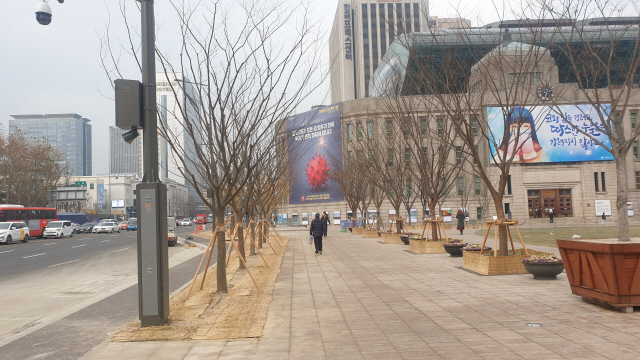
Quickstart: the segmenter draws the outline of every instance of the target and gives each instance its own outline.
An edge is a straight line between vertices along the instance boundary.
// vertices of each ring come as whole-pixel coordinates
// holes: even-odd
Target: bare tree
[[[291,9],[284,1],[265,1],[249,0],[230,4],[221,2],[189,4],[176,0],[170,0],[180,27],[181,44],[178,55],[158,48],[156,52],[158,61],[175,99],[175,107],[166,110],[172,117],[185,120],[180,124],[164,123],[160,126],[160,132],[172,150],[180,173],[192,187],[197,195],[214,214],[217,223],[222,223],[226,205],[231,203],[245,187],[257,169],[262,167],[267,156],[267,145],[274,136],[276,122],[292,114],[301,102],[315,90],[322,80],[317,74],[320,65],[321,47],[320,36],[307,1]],[[220,230],[218,234],[217,290],[223,292],[227,290],[224,231]],[[112,51],[107,50],[104,57],[105,69],[109,75],[118,73],[118,64]],[[131,53],[137,61],[138,55],[130,37]],[[212,199],[205,196],[208,189],[213,195]]]

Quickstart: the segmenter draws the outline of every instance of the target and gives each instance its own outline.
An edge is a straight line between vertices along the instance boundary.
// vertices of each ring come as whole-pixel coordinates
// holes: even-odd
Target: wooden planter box
[[[364,228],[360,227],[361,228],[353,228],[352,234],[358,234],[362,235],[364,232]]]
[[[624,312],[633,312],[633,306],[640,306],[640,240],[635,239],[630,242],[620,242],[616,240],[581,240],[557,240],[557,242],[573,294],[580,296],[587,301],[615,308]]]
[[[480,251],[463,251],[463,268],[483,275],[497,275],[520,274],[527,274],[527,272],[522,261],[531,255],[539,253],[536,251],[528,249],[530,255],[525,255],[523,249],[516,249],[516,255],[513,255],[513,251],[509,251],[510,256],[493,256],[493,251],[489,252],[485,251],[481,256]]]
[[[363,234],[364,236],[364,238],[379,238],[378,232],[374,230],[373,231],[369,230],[364,230]]]
[[[414,240],[410,239],[410,246],[409,251],[416,254],[428,254],[443,253],[447,253],[442,245],[448,241],[436,241]]]
[[[395,234],[382,233],[380,237],[381,241],[381,243],[386,244],[402,244],[402,242],[399,235],[394,233]]]

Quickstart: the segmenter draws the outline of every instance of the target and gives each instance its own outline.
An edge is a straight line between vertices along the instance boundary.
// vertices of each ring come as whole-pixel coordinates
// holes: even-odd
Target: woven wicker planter
[[[416,240],[410,239],[410,246],[409,251],[416,254],[428,254],[443,253],[447,253],[444,249],[443,245],[447,241],[434,241]]]
[[[633,312],[633,306],[640,306],[640,241],[633,239],[629,242],[620,242],[616,240],[583,240],[557,240],[557,242],[573,294],[581,296],[583,300],[615,308],[624,312]]]
[[[364,231],[364,228],[360,228],[362,227],[358,228],[353,228],[352,234],[357,234],[362,235]]]
[[[402,242],[399,235],[397,234],[381,233],[381,243],[386,244],[402,244]]]
[[[481,256],[480,251],[463,251],[463,268],[483,275],[497,275],[520,274],[527,274],[527,272],[522,261],[530,256],[539,252],[528,249],[530,255],[525,255],[523,249],[516,249],[516,256],[510,249],[509,256],[493,256],[493,251],[489,252],[485,251]]]
[[[363,234],[364,238],[379,238],[378,232],[374,230],[373,231],[369,230],[364,230]]]

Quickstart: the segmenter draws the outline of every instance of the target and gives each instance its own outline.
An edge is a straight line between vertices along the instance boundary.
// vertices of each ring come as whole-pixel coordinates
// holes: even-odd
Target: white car
[[[0,243],[3,243],[9,245],[14,241],[18,241],[20,240],[25,243],[29,241],[29,230],[27,225],[23,222],[0,222]]]
[[[192,223],[190,219],[183,219],[180,221],[180,225],[183,226],[192,226]]]
[[[70,221],[52,221],[44,228],[43,233],[43,238],[53,237],[57,238],[61,238],[65,236],[73,237],[73,229]]]
[[[94,233],[110,233],[117,232],[119,233],[121,228],[117,223],[113,222],[101,222],[92,229],[93,234]]]

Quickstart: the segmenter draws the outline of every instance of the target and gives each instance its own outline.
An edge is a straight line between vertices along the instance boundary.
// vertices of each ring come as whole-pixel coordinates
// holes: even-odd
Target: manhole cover
[[[531,327],[539,327],[542,325],[535,323],[527,323],[526,326]]]

